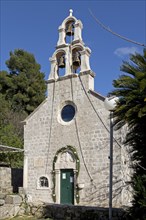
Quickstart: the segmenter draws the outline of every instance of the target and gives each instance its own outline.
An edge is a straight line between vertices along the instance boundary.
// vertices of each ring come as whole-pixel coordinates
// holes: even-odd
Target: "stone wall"
[[[27,216],[33,216],[38,219],[63,220],[108,220],[109,218],[109,210],[106,208],[101,208],[86,206],[59,205],[45,204],[38,204],[26,203],[25,199],[21,197],[18,195],[10,195],[5,198],[5,203],[4,205],[0,205],[0,219],[10,218],[17,216],[23,216],[24,219],[26,215]],[[115,207],[112,211],[112,219],[115,220],[131,220],[125,210],[121,209],[115,209]]]
[[[20,205],[22,202],[22,196],[12,194],[18,192],[18,188],[21,186],[22,186],[23,175],[23,171],[22,169],[12,168],[5,166],[1,166],[0,169],[0,219],[7,217],[15,216],[20,210]]]
[[[90,74],[85,72],[84,74],[80,75],[62,78],[54,82],[49,82],[48,87],[49,96],[26,120],[24,133],[25,161],[25,177],[26,183],[24,187],[31,202],[35,202],[39,201],[51,203],[55,202],[60,204],[60,169],[74,169],[74,204],[96,206],[108,207],[109,183],[109,113],[104,106],[104,98],[95,92],[89,90],[89,86],[93,78]],[[122,144],[119,145],[114,139],[113,156],[113,207],[120,207],[127,204],[129,197],[123,201],[122,192],[126,186],[124,173],[128,168],[127,162],[122,159]],[[74,119],[68,123],[64,122],[61,118],[61,111],[64,105],[69,103],[73,103],[76,107],[76,114]],[[76,158],[69,149],[68,146],[74,147],[74,152],[78,155],[80,166],[79,172],[70,165],[70,161],[76,162]],[[44,175],[48,180],[49,184],[48,187],[40,187],[39,182],[39,178]],[[114,136],[120,143],[120,133],[114,132]],[[84,187],[77,193],[77,188],[78,184],[84,184]],[[56,153],[60,150],[60,155],[56,158]],[[66,146],[66,152],[61,152]],[[51,177],[54,172],[54,178]],[[55,159],[57,163],[53,163]],[[127,194],[126,190],[123,194]]]
[[[12,168],[3,166],[1,167],[0,168],[0,194],[7,194],[12,193],[12,189],[11,178],[11,169]]]
[[[47,218],[55,220],[108,220],[109,218],[109,210],[106,208],[89,207],[83,206],[79,206],[59,205],[54,205],[48,204],[50,205],[44,205],[39,207],[37,206],[32,205],[31,207],[31,211],[35,216],[41,218],[39,217]],[[127,214],[123,209],[113,209],[112,212],[112,219],[115,220],[126,220],[130,219]]]
[[[2,219],[15,216],[19,214],[24,214],[25,212],[24,206],[22,206],[22,200],[23,202],[22,196],[16,195],[10,195],[0,194],[0,219]]]
[[[6,194],[14,193],[18,193],[19,189],[19,187],[22,187],[23,185],[23,169],[19,168],[12,168],[5,166],[1,166],[0,169],[0,193],[7,195]]]

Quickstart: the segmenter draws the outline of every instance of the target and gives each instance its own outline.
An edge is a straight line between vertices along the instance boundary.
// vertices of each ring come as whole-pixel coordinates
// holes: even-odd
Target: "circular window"
[[[61,112],[61,117],[63,121],[68,122],[72,120],[74,118],[75,114],[75,107],[71,105],[67,105],[65,106],[64,106]]]

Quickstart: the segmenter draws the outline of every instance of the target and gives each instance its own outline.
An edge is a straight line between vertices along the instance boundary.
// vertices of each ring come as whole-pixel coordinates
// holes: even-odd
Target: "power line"
[[[146,45],[142,43],[137,42],[128,38],[121,35],[113,31],[108,27],[106,27],[103,23],[98,20],[91,10],[90,8],[89,11],[91,15],[100,26],[107,31],[116,36],[122,39],[131,43],[136,44],[140,46],[146,47]]]
[[[55,91],[55,82],[54,80],[53,87],[53,94],[52,99],[51,114],[50,122],[49,135],[49,139],[47,153],[47,158],[45,170],[45,174],[46,174],[48,166],[49,159],[48,156],[49,158],[49,153],[51,144],[52,130],[53,117],[54,105]]]
[[[85,92],[86,97],[87,95],[88,100],[96,114],[99,120],[100,120],[104,127],[107,131],[109,133],[110,133],[109,129],[107,127],[98,113],[90,98],[89,95],[88,95],[83,83],[83,82],[80,76],[79,75],[79,79],[84,92]],[[120,148],[121,148],[121,146],[117,140],[116,141],[115,137],[113,137],[114,141],[117,143]]]

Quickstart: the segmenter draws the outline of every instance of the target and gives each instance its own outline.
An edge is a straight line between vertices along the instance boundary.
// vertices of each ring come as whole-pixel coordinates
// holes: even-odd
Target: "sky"
[[[35,56],[36,60],[41,66],[41,71],[45,73],[45,79],[48,79],[50,71],[50,64],[49,59],[55,51],[58,39],[58,28],[66,17],[69,16],[69,9],[73,9],[73,16],[82,21],[83,25],[82,36],[85,45],[91,49],[90,64],[92,71],[96,74],[95,81],[95,91],[105,96],[114,89],[112,84],[113,80],[118,78],[123,73],[120,71],[120,67],[124,61],[129,61],[129,54],[137,52],[142,54],[143,47],[139,45],[126,41],[114,35],[102,28],[90,14],[89,9],[90,9],[96,18],[111,30],[125,37],[142,44],[146,44],[146,0],[92,0],[88,1],[80,0],[53,0],[55,1],[47,0],[0,0],[0,70],[8,70],[4,62],[9,59],[9,52],[19,48],[31,53]]]

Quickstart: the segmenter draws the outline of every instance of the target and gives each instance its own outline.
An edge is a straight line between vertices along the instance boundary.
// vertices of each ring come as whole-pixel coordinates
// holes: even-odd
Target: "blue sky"
[[[73,16],[82,21],[83,25],[83,33],[82,35],[84,43],[91,49],[90,65],[92,70],[96,73],[95,82],[95,90],[100,94],[105,95],[113,89],[112,85],[112,81],[118,78],[121,73],[120,68],[123,60],[128,60],[129,54],[136,52],[142,53],[143,47],[137,45],[123,40],[113,35],[100,27],[93,18],[89,12],[90,8],[94,15],[104,24],[109,28],[117,33],[140,43],[146,44],[146,0],[98,0],[94,1],[74,0],[59,1],[41,0],[0,0],[0,68],[2,70],[7,70],[5,62],[9,57],[9,52],[15,49],[20,48],[34,54],[37,61],[41,66],[41,70],[45,73],[45,77],[47,80],[50,70],[49,56],[50,58],[55,50],[58,39],[58,28],[62,22],[69,14],[69,9],[73,9]]]

